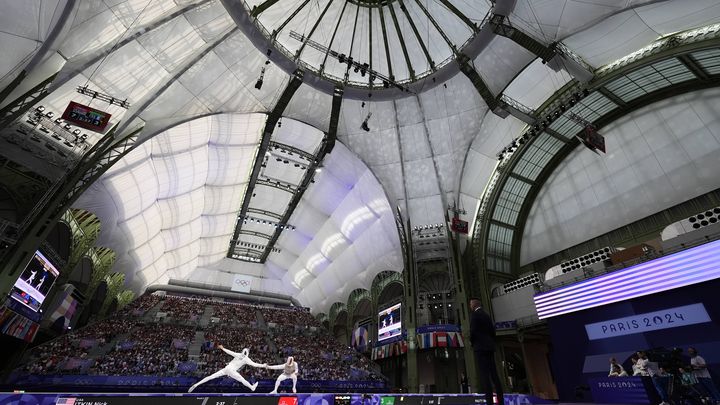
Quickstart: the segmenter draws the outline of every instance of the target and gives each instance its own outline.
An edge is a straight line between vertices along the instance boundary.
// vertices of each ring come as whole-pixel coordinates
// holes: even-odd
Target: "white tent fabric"
[[[217,115],[196,120],[180,125],[158,135],[128,154],[103,175],[74,205],[96,213],[103,224],[98,244],[112,248],[118,255],[116,268],[126,273],[126,279],[138,292],[148,284],[164,283],[171,278],[185,278],[197,267],[215,263],[226,255],[237,211],[242,201],[265,119],[263,114],[246,115]]]
[[[54,26],[60,26],[56,42],[43,51],[43,59],[2,103],[12,100],[60,69],[48,96],[39,103],[58,115],[73,100],[109,111],[124,134],[144,125],[141,139],[153,137],[106,174],[78,203],[96,213],[118,233],[103,233],[100,242],[119,251],[118,267],[132,273],[128,283],[137,290],[174,276],[204,283],[225,283],[230,274],[246,270],[224,258],[249,171],[263,119],[243,129],[244,143],[238,143],[233,132],[213,130],[225,120],[236,123],[272,111],[291,76],[267,60],[266,49],[259,49],[236,25],[220,0],[80,0],[68,19],[59,22],[56,11],[67,3],[62,0],[27,0],[2,3],[0,43],[0,85],[5,86],[35,57]],[[399,206],[415,225],[444,223],[446,206],[457,202],[467,213],[461,217],[473,223],[479,201],[496,164],[496,154],[526,125],[512,116],[502,119],[490,112],[468,78],[459,73],[444,82],[430,83],[418,94],[408,93],[389,101],[343,99],[338,135],[339,142],[313,187],[306,194],[291,220],[297,231],[282,234],[279,253],[272,253],[263,267],[247,266],[247,271],[262,274],[255,289],[296,293],[303,303],[325,310],[335,301],[343,301],[354,286],[368,286],[375,272],[401,268],[392,211]],[[359,1],[322,1],[303,9],[277,34],[279,44],[294,52],[302,43],[288,36],[291,30],[307,35],[318,20],[312,39],[359,61],[372,61],[373,68],[400,81],[410,79],[410,66],[417,80],[429,69],[428,55],[437,67],[451,62],[453,51],[420,6],[430,14],[458,49],[473,35],[468,25],[440,2],[428,0],[405,2],[407,13],[396,4],[371,11]],[[649,44],[659,36],[717,21],[720,16],[718,1],[586,0],[518,0],[506,21],[545,44],[558,40],[596,68]],[[563,70],[555,72],[518,44],[496,35],[472,62],[494,96],[500,92],[534,109],[572,78]],[[315,127],[299,147],[313,150],[329,126],[332,97],[307,83],[299,88],[284,111],[288,127],[292,119]],[[279,27],[303,1],[278,1],[258,16],[265,28]],[[476,24],[482,22],[491,6],[487,1],[452,0],[454,6]],[[129,111],[78,94],[75,88],[84,85],[130,102]],[[289,201],[289,193],[264,191],[259,202],[282,214]],[[299,58],[316,69],[323,63],[324,55],[306,45]],[[323,65],[326,75],[343,77],[348,66],[330,57]],[[268,167],[274,176],[296,182],[297,171]],[[566,242],[559,241],[525,256],[527,260]],[[368,81],[368,77],[349,69],[349,82]],[[367,249],[378,249],[373,240],[387,244],[368,262]],[[386,22],[388,49],[386,53],[380,19]],[[409,15],[427,48],[427,56],[410,23]],[[200,125],[198,137],[179,133]],[[244,157],[229,161],[230,149]],[[369,112],[368,132],[360,129]],[[101,137],[91,133],[91,145]],[[249,0],[250,8],[262,2]],[[255,88],[262,74],[262,86]]]
[[[542,188],[531,210],[523,235],[521,261],[523,265],[615,229],[713,190],[720,187],[720,114],[720,89],[711,89],[674,97],[646,107],[615,122],[600,131],[606,137],[607,156],[600,156],[584,148],[578,148],[560,165]]]
[[[63,27],[73,23],[75,16],[70,8],[66,16],[64,12],[67,8],[72,6],[68,0],[30,0],[18,2],[10,0],[0,1],[0,7],[3,11],[0,16],[0,51],[3,56],[0,60],[0,88],[4,88],[25,69],[31,64],[37,64],[43,59],[57,50],[57,45],[65,36],[68,30]],[[42,48],[45,43],[47,49]],[[33,60],[37,57],[41,60]]]

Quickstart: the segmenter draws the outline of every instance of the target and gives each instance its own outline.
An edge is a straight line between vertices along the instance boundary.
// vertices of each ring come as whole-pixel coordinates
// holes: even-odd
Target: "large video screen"
[[[402,316],[401,308],[401,304],[399,303],[378,313],[378,342],[380,342],[401,335],[402,331],[402,324],[401,320]]]
[[[30,262],[26,267],[20,277],[16,282],[11,293],[11,297],[15,300],[34,311],[38,312],[46,296],[53,285],[59,273],[56,267],[52,264],[48,258],[39,251],[36,251]]]

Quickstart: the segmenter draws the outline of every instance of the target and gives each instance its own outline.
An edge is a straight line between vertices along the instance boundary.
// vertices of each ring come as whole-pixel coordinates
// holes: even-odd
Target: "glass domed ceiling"
[[[384,85],[382,78],[388,78],[399,84],[414,82],[427,76],[453,60],[455,53],[472,39],[491,9],[489,0],[248,0],[243,2],[251,17],[275,48],[299,65],[331,81],[363,87],[380,87]],[[374,78],[373,71],[379,74]]]

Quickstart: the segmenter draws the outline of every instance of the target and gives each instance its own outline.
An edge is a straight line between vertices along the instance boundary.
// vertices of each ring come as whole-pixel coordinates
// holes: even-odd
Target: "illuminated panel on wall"
[[[720,278],[720,240],[680,252],[575,284],[535,296],[534,298],[539,318],[544,319],[665,291]]]

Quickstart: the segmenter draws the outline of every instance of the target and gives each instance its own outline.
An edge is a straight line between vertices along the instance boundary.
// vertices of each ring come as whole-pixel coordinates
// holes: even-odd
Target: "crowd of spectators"
[[[295,334],[279,334],[273,338],[279,354],[284,358],[288,356],[294,356],[300,365],[302,378],[310,380],[381,380],[381,377],[374,373],[367,359],[350,348],[341,346],[336,339],[325,333],[309,334],[299,333]]]
[[[166,297],[161,308],[161,312],[166,312],[170,316],[177,320],[190,321],[195,321],[202,315],[209,303],[207,300],[188,298],[170,297]]]
[[[249,325],[253,326],[257,325],[256,307],[247,305],[224,303],[213,303],[213,318],[219,318],[219,322],[223,324],[233,324]]]
[[[131,321],[119,318],[112,318],[93,323],[83,328],[61,336],[45,344],[33,348],[30,353],[30,360],[25,368],[29,372],[35,374],[50,374],[58,372],[69,373],[77,367],[64,368],[70,359],[86,359],[91,348],[98,346],[103,346],[117,336],[128,332],[135,324]]]
[[[319,326],[314,317],[304,308],[291,309],[269,308],[253,305],[219,302],[205,299],[144,295],[113,316],[67,334],[33,349],[23,372],[34,374],[79,373],[95,375],[145,375],[162,376],[193,375],[199,377],[211,374],[224,367],[232,358],[216,347],[221,344],[230,350],[239,351],[248,347],[252,361],[262,364],[277,365],[285,362],[287,356],[294,355],[300,365],[299,378],[307,380],[357,380],[382,379],[373,372],[369,360],[348,347],[343,346],[325,332],[308,330],[306,326]],[[246,367],[239,372],[249,380],[273,379],[278,372],[261,368]],[[141,316],[159,304],[161,312],[167,312],[171,319],[161,325],[142,321]],[[262,311],[264,320],[278,325],[269,330],[258,326],[257,311]],[[219,318],[207,326],[201,326],[200,317],[209,306],[211,318]],[[188,347],[192,344],[200,344],[199,357],[189,357]],[[199,330],[204,333],[204,340],[198,341],[196,337]],[[92,355],[88,354],[97,347]]]
[[[120,313],[122,315],[141,316],[160,302],[160,296],[152,294],[145,294],[138,298],[133,301],[124,308]]]
[[[295,307],[287,309],[283,308],[263,307],[261,310],[265,323],[272,323],[278,325],[295,325],[303,327],[309,326],[320,327],[319,322],[305,308]]]
[[[165,325],[160,328],[153,324],[145,324],[139,326],[132,331],[132,336],[126,341],[120,342],[107,354],[99,358],[94,366],[90,370],[90,374],[107,375],[150,375],[161,376],[177,374],[176,370],[178,363],[188,361],[188,353],[187,346],[193,339],[195,332],[194,328],[172,325]]]
[[[210,374],[222,368],[232,359],[225,353],[216,347],[222,345],[232,351],[239,352],[245,348],[249,348],[249,358],[258,363],[271,365],[277,362],[277,359],[270,349],[265,332],[259,329],[245,328],[236,328],[220,325],[208,330],[205,334],[205,341],[201,348],[201,366],[198,370],[203,374]],[[256,379],[271,378],[274,372],[270,370],[247,367],[240,371],[244,377]]]

